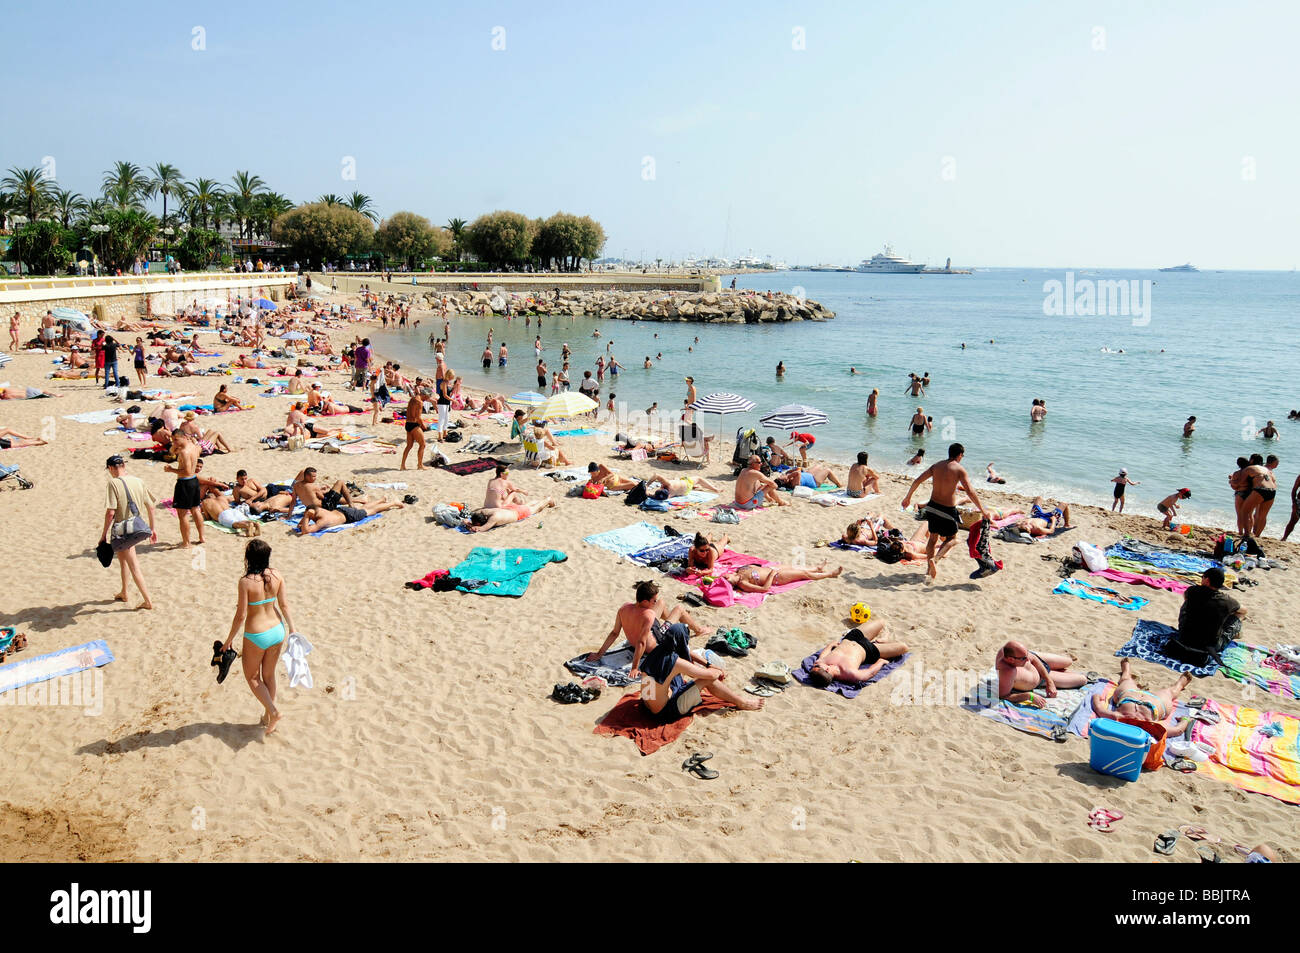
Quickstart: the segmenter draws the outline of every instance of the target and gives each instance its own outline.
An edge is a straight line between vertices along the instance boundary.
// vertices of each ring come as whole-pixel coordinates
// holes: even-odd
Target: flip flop
[[[1221,719],[1220,713],[1216,711],[1202,709],[1194,712],[1191,716],[1193,720],[1200,721],[1208,725],[1217,725]]]
[[[1209,833],[1205,828],[1194,825],[1183,825],[1179,827],[1179,831],[1190,840],[1195,841],[1205,841],[1211,843],[1220,843],[1222,839]]]
[[[1100,673],[1093,671],[1088,671],[1085,676],[1088,684],[1093,684],[1103,679]]]
[[[1113,824],[1124,818],[1124,812],[1097,807],[1089,815],[1088,825],[1094,829],[1103,832],[1112,832]]]
[[[1197,763],[1192,760],[1184,758],[1179,758],[1170,763],[1170,768],[1181,773],[1195,773],[1198,769]]]
[[[708,768],[703,765],[703,761],[707,759],[699,754],[694,754],[684,761],[682,765],[682,769],[691,774],[703,780],[711,780],[719,777],[719,772]]]
[[[1172,855],[1179,837],[1178,831],[1168,830],[1157,836],[1154,845],[1154,851],[1164,855]]]
[[[222,642],[219,640],[215,640],[213,646],[213,657],[211,662],[211,666],[217,666],[220,664],[222,655]]]
[[[1207,846],[1200,846],[1196,849],[1202,863],[1213,863],[1215,864],[1223,862],[1221,856],[1211,848]]]
[[[761,698],[769,698],[782,693],[783,689],[779,688],[772,684],[767,682],[759,682],[754,684],[748,685],[743,688],[746,692]]]

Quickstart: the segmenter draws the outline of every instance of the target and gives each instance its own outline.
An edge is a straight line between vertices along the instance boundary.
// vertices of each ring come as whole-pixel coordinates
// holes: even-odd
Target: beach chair
[[[3,484],[5,480],[12,478],[21,489],[31,489],[34,485],[32,482],[21,476],[19,465],[6,465],[0,464],[0,484]]]
[[[704,438],[696,424],[692,423],[683,425],[679,428],[680,438],[678,456],[685,460],[694,460],[703,468],[706,452]]]
[[[531,434],[523,437],[522,444],[524,451],[524,463],[532,467],[539,467],[548,462],[553,452],[542,446]]]

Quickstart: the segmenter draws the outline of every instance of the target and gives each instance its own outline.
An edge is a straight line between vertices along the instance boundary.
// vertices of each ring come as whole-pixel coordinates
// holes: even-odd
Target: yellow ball
[[[870,607],[860,602],[854,604],[850,610],[850,618],[856,624],[861,624],[869,620],[871,616],[871,611]]]

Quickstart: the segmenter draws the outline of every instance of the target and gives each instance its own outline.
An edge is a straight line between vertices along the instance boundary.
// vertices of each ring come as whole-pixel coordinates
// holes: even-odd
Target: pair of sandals
[[[587,704],[599,697],[602,691],[597,687],[588,687],[572,682],[561,684],[554,684],[551,698],[561,704]]]
[[[1193,828],[1188,824],[1178,830],[1168,830],[1157,836],[1153,848],[1156,853],[1169,856],[1173,855],[1181,831],[1185,832],[1190,840],[1203,839],[1199,837],[1193,837],[1190,831],[1199,831],[1204,835],[1203,829]],[[1202,863],[1222,863],[1222,857],[1211,847],[1207,845],[1198,845],[1196,851]]]
[[[220,684],[224,682],[234,661],[238,656],[237,652],[232,648],[222,651],[222,643],[219,639],[213,643],[213,657],[210,665],[218,668],[217,683]]]
[[[1101,807],[1096,807],[1088,814],[1088,826],[1096,831],[1108,833],[1114,830],[1113,825],[1125,817],[1122,811],[1108,809]]]
[[[682,769],[700,779],[705,780],[712,780],[719,777],[719,772],[706,767],[702,764],[713,757],[712,752],[697,752],[690,755],[682,764]]]

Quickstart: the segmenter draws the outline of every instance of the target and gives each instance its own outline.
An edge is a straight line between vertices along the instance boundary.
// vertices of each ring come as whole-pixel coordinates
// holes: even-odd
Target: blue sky
[[[190,178],[250,170],[296,201],[358,189],[374,198],[382,215],[408,208],[440,222],[505,207],[540,216],[559,210],[592,215],[606,226],[606,254],[657,257],[756,253],[800,263],[856,262],[888,243],[917,260],[993,266],[1152,267],[1192,261],[1205,268],[1290,268],[1300,264],[1295,223],[1300,200],[1295,36],[1300,35],[1300,4],[1188,2],[806,3],[277,3],[25,5],[5,12],[6,52],[8,109],[0,142],[0,167],[29,166],[53,156],[59,185],[92,194],[112,161],[171,162]],[[355,158],[356,179],[343,179],[345,157]]]

